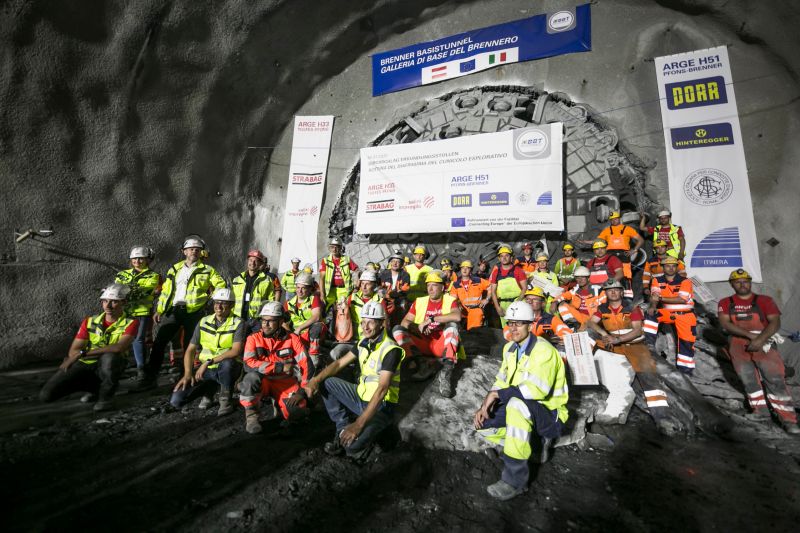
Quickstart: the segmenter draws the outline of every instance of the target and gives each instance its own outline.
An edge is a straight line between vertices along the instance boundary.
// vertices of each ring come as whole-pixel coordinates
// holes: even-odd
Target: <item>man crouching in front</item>
[[[384,307],[378,302],[370,301],[363,305],[361,312],[362,339],[357,346],[358,353],[352,350],[330,364],[304,387],[307,397],[313,397],[321,386],[324,403],[329,416],[336,426],[336,434],[333,441],[325,445],[325,451],[333,456],[345,452],[347,456],[359,462],[366,461],[373,452],[375,438],[393,422],[395,408],[399,400],[400,382],[400,366],[405,352],[386,333],[384,326],[386,315]],[[359,364],[360,374],[357,385],[343,380],[334,376],[357,359]]]
[[[567,409],[568,391],[564,364],[558,352],[549,342],[532,334],[529,330],[534,318],[532,307],[525,302],[517,301],[510,305],[505,313],[506,322],[510,329],[510,341],[504,345],[501,365],[491,390],[474,416],[474,427],[489,441],[503,446],[502,456],[504,467],[499,481],[487,487],[489,494],[498,500],[508,500],[526,491],[529,479],[528,461],[532,453],[531,437],[534,430],[542,441],[541,464],[547,461],[553,440],[559,436],[568,417]]]

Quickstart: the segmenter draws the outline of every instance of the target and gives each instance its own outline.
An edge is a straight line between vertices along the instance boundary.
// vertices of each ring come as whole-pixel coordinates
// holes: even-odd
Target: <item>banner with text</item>
[[[334,120],[334,116],[296,116],[295,120],[284,219],[280,259],[278,267],[279,273],[291,269],[291,258],[298,257],[305,263],[317,264],[317,232],[326,178],[331,138]]]
[[[726,47],[714,48],[656,58],[655,64],[659,90],[668,169],[670,198],[674,223],[682,225],[685,233],[687,272],[705,282],[727,280],[731,270],[742,267],[747,270],[758,283],[762,280],[750,190],[729,60]]]
[[[437,82],[470,74],[502,65],[591,50],[591,35],[590,4],[585,4],[577,7],[475,30],[436,40],[372,55],[373,96]]]
[[[510,231],[559,231],[564,229],[562,157],[562,123],[554,123],[541,126],[427,142],[369,147],[361,150],[361,169],[356,232],[362,234]]]

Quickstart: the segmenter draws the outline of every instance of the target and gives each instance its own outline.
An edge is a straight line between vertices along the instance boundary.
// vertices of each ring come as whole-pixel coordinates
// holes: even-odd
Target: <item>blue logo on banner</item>
[[[460,72],[463,73],[469,72],[475,69],[476,67],[476,61],[477,60],[474,59],[460,63]]]
[[[696,247],[692,255],[690,266],[711,268],[718,267],[742,267],[743,265],[740,239],[738,227],[730,227],[715,231],[703,238]]]
[[[465,227],[466,225],[466,219],[464,218],[451,218],[451,227]]]
[[[455,208],[462,207],[472,207],[472,194],[452,194],[451,197],[451,207]]]
[[[493,192],[491,193],[480,193],[479,198],[479,205],[484,206],[502,206],[509,205],[509,192]]]
[[[672,147],[675,149],[684,149],[708,147],[722,145],[729,145],[734,144],[732,127],[730,123],[718,123],[693,126],[694,127],[671,128]]]
[[[672,110],[683,109],[727,103],[727,97],[725,81],[724,77],[720,76],[712,77],[667,84],[665,89],[668,108]]]
[[[539,196],[537,200],[537,205],[552,205],[552,191],[548,191]]]

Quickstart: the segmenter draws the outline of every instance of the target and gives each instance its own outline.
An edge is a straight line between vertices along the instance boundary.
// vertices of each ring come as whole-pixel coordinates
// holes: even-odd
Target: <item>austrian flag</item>
[[[427,67],[422,68],[421,73],[421,84],[428,84],[462,76],[504,64],[511,63],[515,63],[519,61],[519,47],[481,53],[457,60],[437,64]]]

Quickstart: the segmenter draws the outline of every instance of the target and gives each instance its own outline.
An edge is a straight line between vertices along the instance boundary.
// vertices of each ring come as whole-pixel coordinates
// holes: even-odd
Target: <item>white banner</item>
[[[370,147],[361,150],[361,172],[356,232],[362,234],[510,231],[559,231],[564,229],[562,174],[562,123],[555,123],[542,126],[428,142]]]
[[[317,239],[318,225],[326,177],[334,116],[296,116],[295,121],[282,237],[281,252],[278,271],[283,272],[291,268],[291,259],[298,256],[303,263],[317,264]]]
[[[656,58],[655,65],[658,82],[667,158],[671,207],[674,222],[681,225],[685,233],[687,256],[686,264],[688,273],[706,282],[727,280],[731,270],[742,267],[746,269],[757,283],[761,281],[761,272],[747,171],[727,49],[720,47]]]

